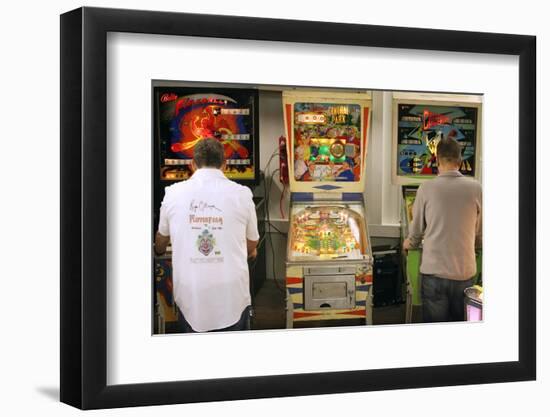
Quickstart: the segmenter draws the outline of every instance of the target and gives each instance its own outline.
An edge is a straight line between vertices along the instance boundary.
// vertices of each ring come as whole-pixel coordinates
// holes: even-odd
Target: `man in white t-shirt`
[[[194,173],[190,179],[166,187],[165,194],[160,210],[159,225],[155,240],[155,252],[162,255],[170,241],[172,245],[173,291],[175,301],[180,311],[182,332],[194,332],[244,330],[249,328],[249,313],[251,301],[249,287],[249,275],[247,257],[255,257],[259,238],[255,207],[250,189],[225,178],[223,171],[225,166],[223,145],[217,139],[209,138],[199,141],[194,150],[193,167]]]

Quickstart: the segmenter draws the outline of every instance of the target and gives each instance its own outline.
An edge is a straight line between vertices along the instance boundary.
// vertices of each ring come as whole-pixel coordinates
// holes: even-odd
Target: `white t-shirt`
[[[203,168],[196,171],[189,180],[174,184],[165,188],[165,196],[160,209],[159,233],[170,237],[172,248],[173,290],[175,301],[188,322],[195,331],[203,332],[228,327],[238,322],[243,311],[250,304],[249,277],[246,240],[258,240],[257,219],[250,189],[227,179],[220,169]]]

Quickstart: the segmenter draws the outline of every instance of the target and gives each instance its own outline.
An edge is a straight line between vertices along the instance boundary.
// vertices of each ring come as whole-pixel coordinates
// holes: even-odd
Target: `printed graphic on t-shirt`
[[[207,230],[209,229],[204,229],[202,233],[199,236],[197,240],[197,245],[198,249],[203,255],[207,256],[211,253],[213,249],[215,244],[215,240],[212,234]]]
[[[197,252],[190,259],[191,263],[223,263],[224,259],[218,246],[216,237],[223,229],[223,221],[222,210],[207,201],[199,200],[192,200],[189,207],[188,223],[192,231],[197,231],[195,248],[196,246]]]

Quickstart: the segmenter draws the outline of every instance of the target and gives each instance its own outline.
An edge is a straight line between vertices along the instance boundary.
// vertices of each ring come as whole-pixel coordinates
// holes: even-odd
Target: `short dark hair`
[[[436,150],[436,155],[438,160],[447,163],[453,163],[460,164],[462,160],[461,155],[461,147],[459,143],[455,139],[451,137],[443,138],[439,141]]]
[[[194,148],[193,158],[197,167],[200,168],[206,167],[219,168],[223,165],[224,159],[224,148],[220,141],[210,137],[198,141]]]

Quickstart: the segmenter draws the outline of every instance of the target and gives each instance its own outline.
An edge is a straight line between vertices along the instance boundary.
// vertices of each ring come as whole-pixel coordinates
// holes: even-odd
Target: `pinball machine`
[[[464,293],[465,297],[464,303],[465,313],[464,313],[466,321],[483,321],[483,289],[481,285],[475,285],[465,289]]]
[[[372,254],[367,225],[367,209],[364,198],[365,172],[371,105],[371,95],[364,92],[348,93],[301,91],[283,91],[283,110],[287,135],[287,157],[289,169],[289,184],[291,195],[286,265],[287,327],[305,327],[314,323],[318,325],[330,325],[336,322],[372,324]]]
[[[159,210],[164,194],[164,189],[175,182],[188,180],[192,174],[193,148],[198,141],[210,137],[220,140],[224,146],[226,166],[224,174],[230,179],[250,187],[253,192],[257,213],[260,240],[264,234],[263,214],[265,210],[265,201],[261,187],[254,187],[260,182],[259,159],[259,128],[258,91],[253,89],[221,88],[194,86],[183,86],[176,84],[162,83],[153,87],[153,118],[154,178],[153,237],[159,220]],[[169,332],[177,324],[177,310],[172,295],[172,269],[170,246],[166,254],[154,257],[153,286],[154,309],[155,315],[153,334]],[[265,248],[260,244],[257,258],[249,266],[252,296],[265,280]]]
[[[454,137],[462,147],[462,162],[459,170],[464,175],[481,180],[481,101],[479,96],[460,96],[461,101],[448,101],[436,100],[424,94],[394,94],[393,103],[393,150],[392,175],[393,183],[401,185],[401,240],[406,239],[413,216],[413,207],[419,185],[424,182],[436,177],[438,172],[436,153],[437,145],[442,138]],[[406,256],[403,256],[403,268],[407,291],[406,300],[406,323],[417,321],[412,317],[417,315],[422,305],[420,267],[422,255],[422,246],[418,249],[409,250]],[[477,271],[476,280],[479,280],[481,268],[481,252],[476,253]]]

